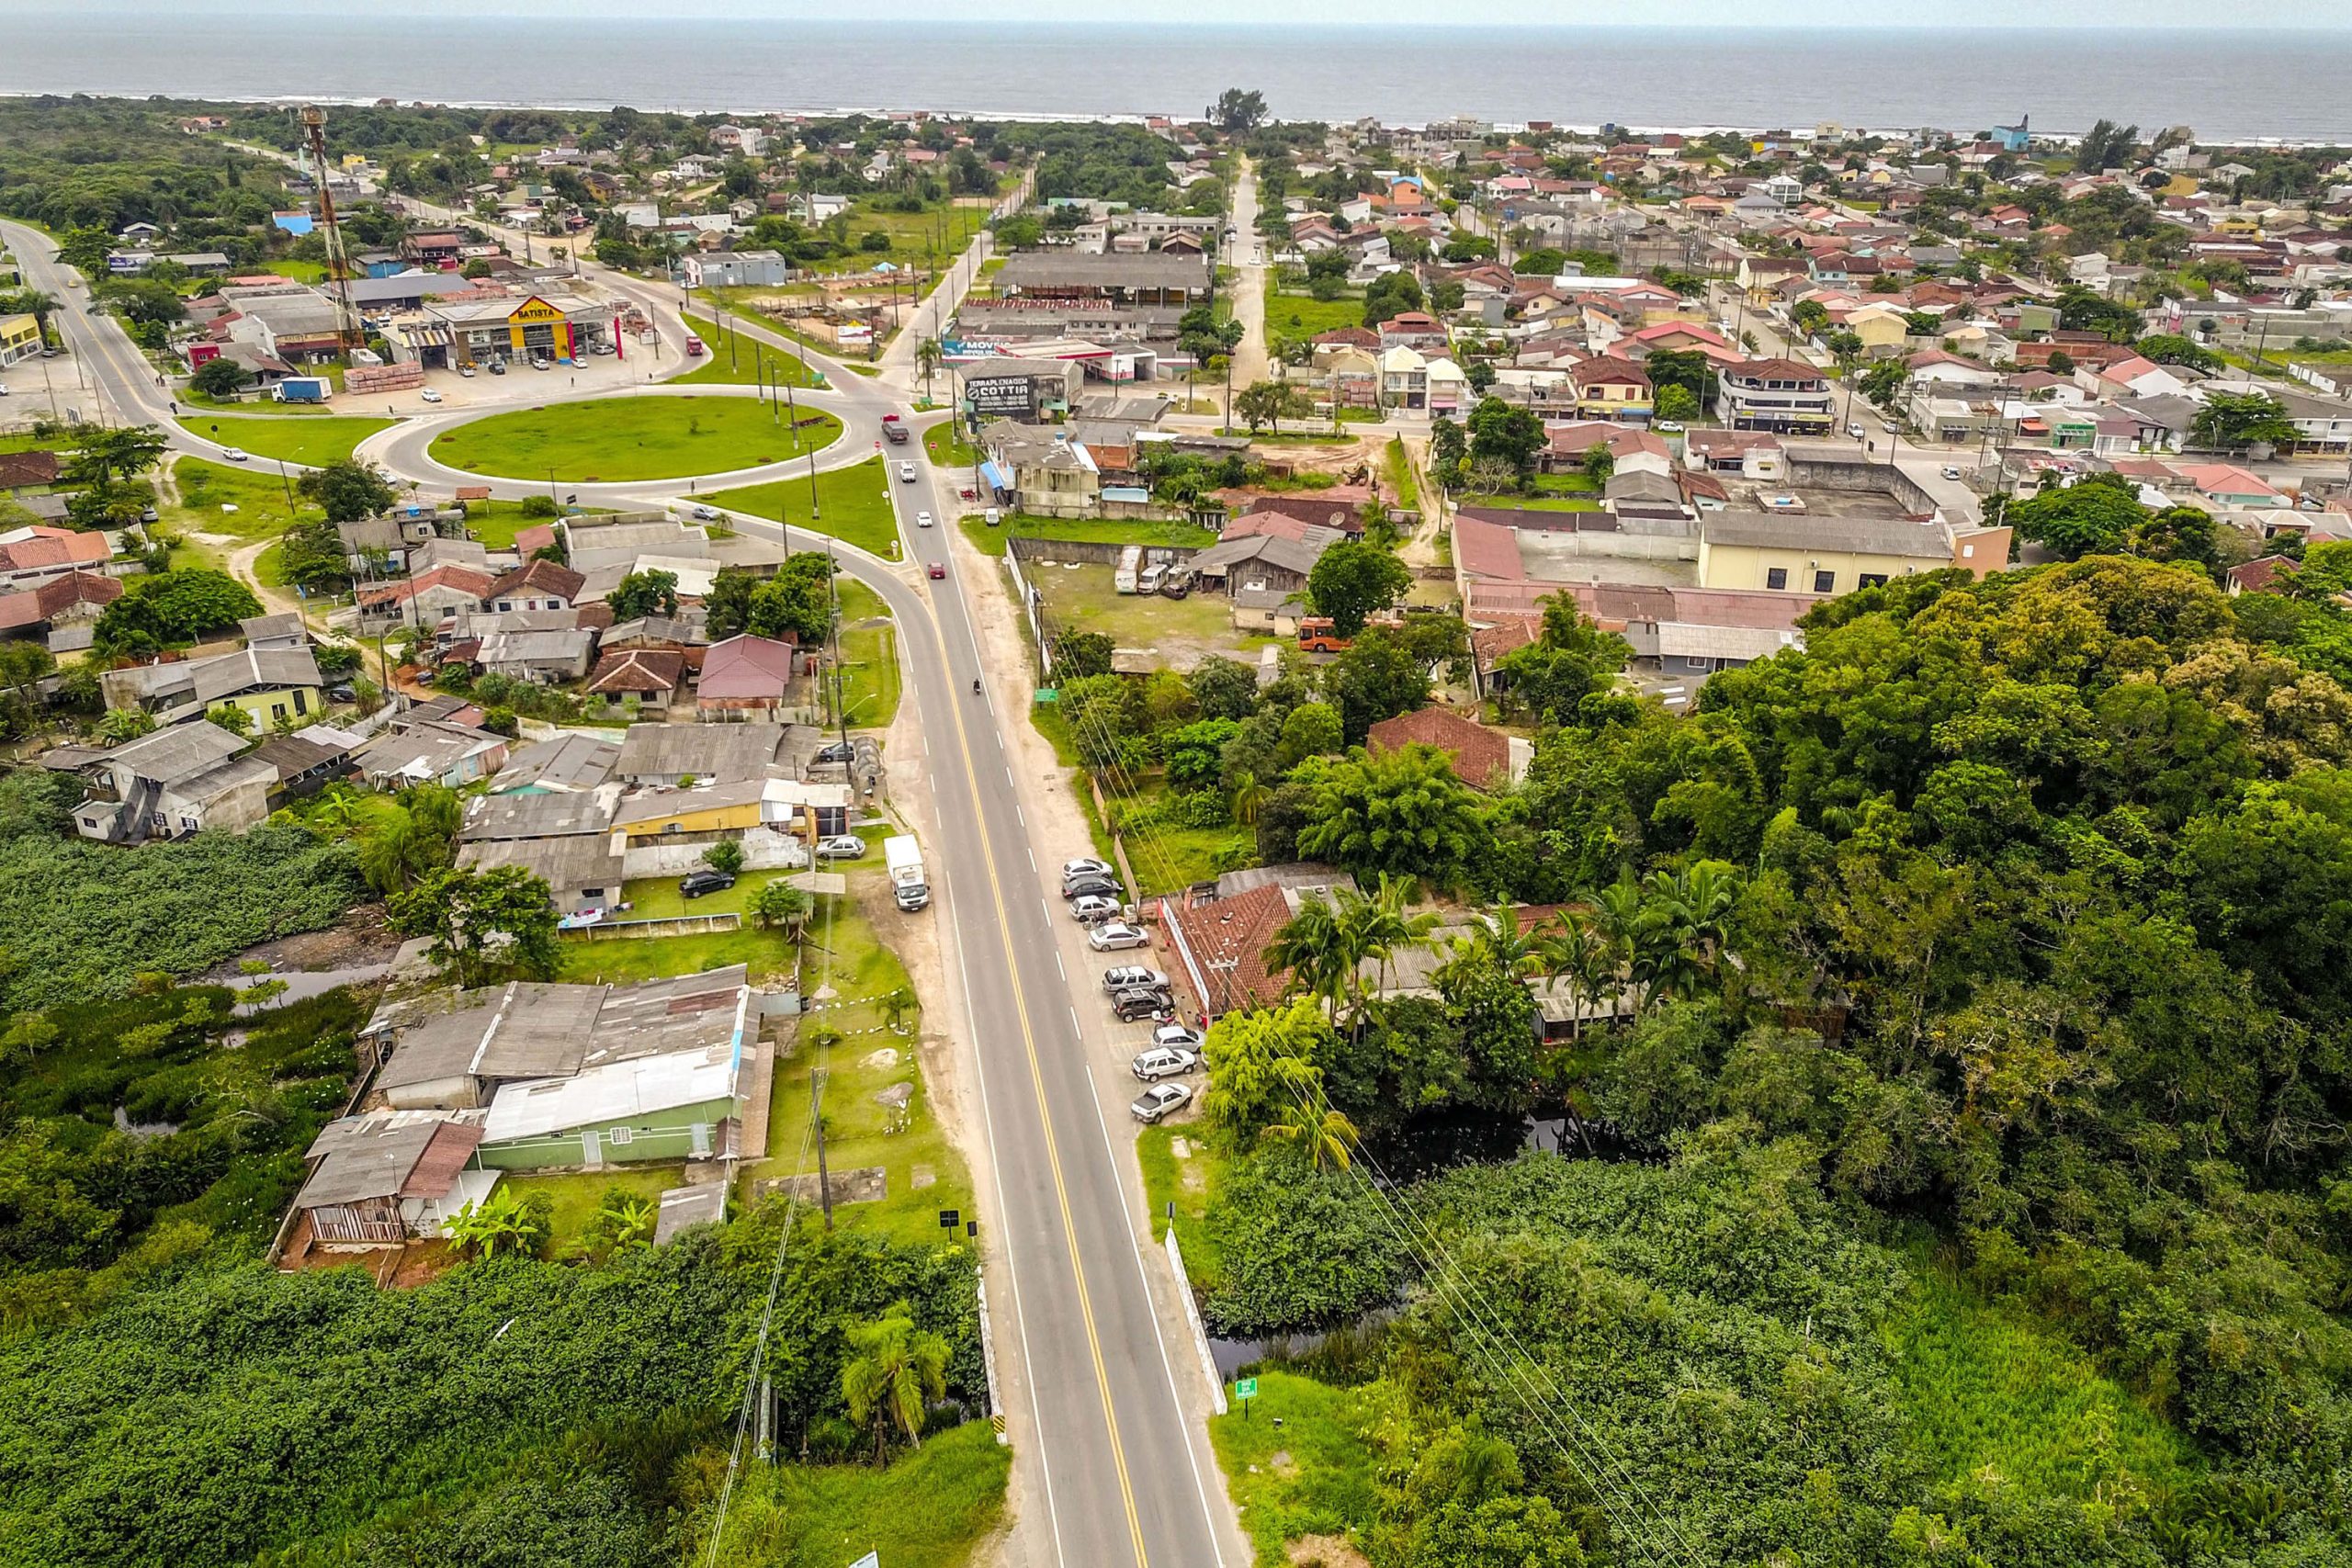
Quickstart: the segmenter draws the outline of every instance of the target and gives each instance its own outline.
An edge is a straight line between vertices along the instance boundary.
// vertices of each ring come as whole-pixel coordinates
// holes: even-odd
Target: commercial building
[[[0,367],[6,367],[38,355],[43,344],[37,318],[29,312],[0,315]]]
[[[1957,537],[1943,525],[1903,520],[1728,511],[1703,515],[1699,522],[1698,584],[1703,588],[1795,592],[1826,597],[1883,583],[1893,578],[1956,566],[1967,566],[1980,576],[2007,563],[2007,530],[1985,530]],[[2000,535],[1997,552],[1992,549],[1991,535]]]
[[[396,361],[439,368],[499,360],[537,357],[570,362],[611,344],[612,309],[570,294],[549,293],[526,297],[450,298],[427,302],[417,313],[394,317],[383,330]]]
[[[1724,426],[1736,430],[1763,430],[1784,434],[1827,434],[1835,424],[1835,400],[1824,375],[1815,367],[1785,358],[1769,358],[1724,367],[1720,372],[1715,414]]]
[[[706,254],[689,254],[680,265],[688,288],[752,287],[778,287],[790,281],[793,268],[787,259],[774,249]]]
[[[1057,251],[1018,252],[1007,259],[996,280],[1001,294],[1029,299],[1102,300],[1119,305],[1183,308],[1207,300],[1213,289],[1213,268],[1206,256],[1166,253],[1081,254]]]

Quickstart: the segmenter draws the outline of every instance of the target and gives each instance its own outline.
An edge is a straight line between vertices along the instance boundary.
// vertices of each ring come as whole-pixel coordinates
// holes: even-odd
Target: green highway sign
[[[1245,1400],[1256,1396],[1258,1390],[1258,1379],[1254,1377],[1236,1379],[1234,1386],[1235,1396]]]

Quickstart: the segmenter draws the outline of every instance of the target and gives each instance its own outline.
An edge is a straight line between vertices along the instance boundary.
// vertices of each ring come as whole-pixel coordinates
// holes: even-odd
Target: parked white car
[[[829,859],[853,859],[862,857],[867,851],[866,840],[855,834],[841,834],[825,838],[820,840],[816,847],[818,857]]]
[[[1153,1047],[1174,1048],[1197,1053],[1203,1049],[1204,1043],[1202,1035],[1191,1027],[1182,1023],[1169,1023],[1157,1026],[1151,1035]]]
[[[1108,920],[1091,931],[1088,937],[1089,943],[1097,952],[1106,952],[1142,947],[1148,944],[1149,937],[1136,926],[1118,920]]]
[[[1120,914],[1122,906],[1117,899],[1086,894],[1071,901],[1070,909],[1073,919],[1082,924],[1097,924],[1102,921],[1114,919]]]
[[[1067,861],[1061,870],[1065,881],[1087,874],[1115,875],[1115,868],[1104,860],[1090,857],[1080,857]]]
[[[443,395],[436,389],[427,388],[421,391],[420,398],[423,402],[429,404],[440,404],[443,400]]]
[[[1125,989],[1138,988],[1166,990],[1170,984],[1168,976],[1160,971],[1144,965],[1120,965],[1108,970],[1102,977],[1103,990],[1113,994]]]
[[[1154,1123],[1189,1101],[1193,1093],[1189,1086],[1179,1083],[1159,1083],[1148,1089],[1131,1104],[1131,1112],[1140,1122]]]

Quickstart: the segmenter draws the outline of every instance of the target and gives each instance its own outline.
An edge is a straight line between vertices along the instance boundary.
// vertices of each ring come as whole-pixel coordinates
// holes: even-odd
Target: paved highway
[[[1162,1269],[1125,1197],[1125,1084],[1098,1084],[1087,1060],[1075,998],[1093,976],[1066,974],[1056,946],[1059,857],[1086,846],[1033,843],[1001,727],[1025,723],[1026,671],[984,671],[967,592],[946,535],[963,508],[954,491],[962,475],[934,468],[914,442],[890,448],[889,488],[910,559],[898,566],[841,546],[842,569],[879,592],[898,623],[908,700],[916,705],[927,755],[892,761],[930,772],[938,818],[924,842],[939,899],[921,919],[944,919],[974,1047],[994,1201],[984,1240],[1010,1289],[992,1297],[1015,1419],[1031,1560],[1085,1568],[1133,1562],[1197,1568],[1247,1558],[1223,1503],[1205,1435],[1191,1421],[1177,1379],[1203,1376],[1188,1347],[1165,1343],[1147,1268]],[[62,327],[81,371],[94,379],[118,419],[163,423],[179,449],[209,454],[214,445],[170,426],[153,373],[111,320],[88,316],[45,240],[8,225],[30,283],[64,301]],[[912,376],[911,353],[886,355],[884,382],[828,367],[835,389],[824,406],[844,418],[845,435],[818,464],[838,468],[870,456],[883,412],[906,412],[894,381]],[[400,477],[441,483],[484,481],[432,465],[423,448],[450,417],[407,423],[379,438],[368,454]],[[601,503],[655,504],[680,493],[675,484],[568,487]],[[494,493],[537,494],[539,483],[492,480]],[[740,530],[779,537],[778,525],[738,514]],[[916,462],[917,483],[895,479],[901,457]],[[941,521],[931,530],[913,525],[923,510]]]

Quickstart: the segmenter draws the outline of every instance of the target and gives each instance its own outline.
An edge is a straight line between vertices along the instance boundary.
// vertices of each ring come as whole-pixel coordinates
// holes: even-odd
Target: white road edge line
[[[1195,1432],[1178,1386],[1159,1320],[1156,1300],[1130,1211],[1125,1203],[1125,1190],[1122,1179],[1116,1205],[1130,1239],[1130,1253],[1149,1309],[1148,1314],[1170,1393],[1183,1431],[1187,1456],[1217,1568],[1224,1568],[1219,1517],[1207,1494],[1195,1444]],[[1112,1160],[1114,1176],[1124,1173],[1117,1152],[1110,1137],[1090,1065],[1081,1063],[1107,1154]],[[1174,1282],[1178,1291],[1190,1288],[1181,1280]],[[1205,1427],[1197,1436],[1205,1438]]]
[[[1126,1206],[1126,1184],[1118,1149],[1110,1141],[1110,1123],[1103,1122],[1103,1097],[1093,1087],[1093,1067],[1087,1067],[1087,1098],[1093,1102],[1093,1123],[1103,1134],[1103,1155],[1108,1155],[1114,1176],[1120,1176],[1120,1223],[1126,1225],[1126,1251],[1136,1263],[1136,1282],[1143,1285],[1143,1301],[1150,1309],[1153,1345],[1159,1347],[1159,1369],[1169,1381],[1169,1398],[1176,1402],[1176,1424],[1183,1427],[1183,1457],[1193,1470],[1193,1495],[1200,1498],[1200,1516],[1209,1529],[1209,1551],[1216,1554],[1216,1568],[1226,1568],[1226,1554],[1216,1506],[1209,1503],[1209,1485],[1200,1473],[1200,1451],[1194,1446],[1194,1437],[1206,1438],[1206,1426],[1197,1434],[1193,1433],[1193,1417],[1186,1416],[1183,1396],[1176,1386],[1176,1364],[1170,1360],[1167,1336],[1159,1332],[1159,1298],[1152,1293],[1152,1278],[1143,1268],[1143,1244],[1136,1238],[1136,1217]],[[1191,1288],[1179,1279],[1175,1286],[1182,1292]]]

